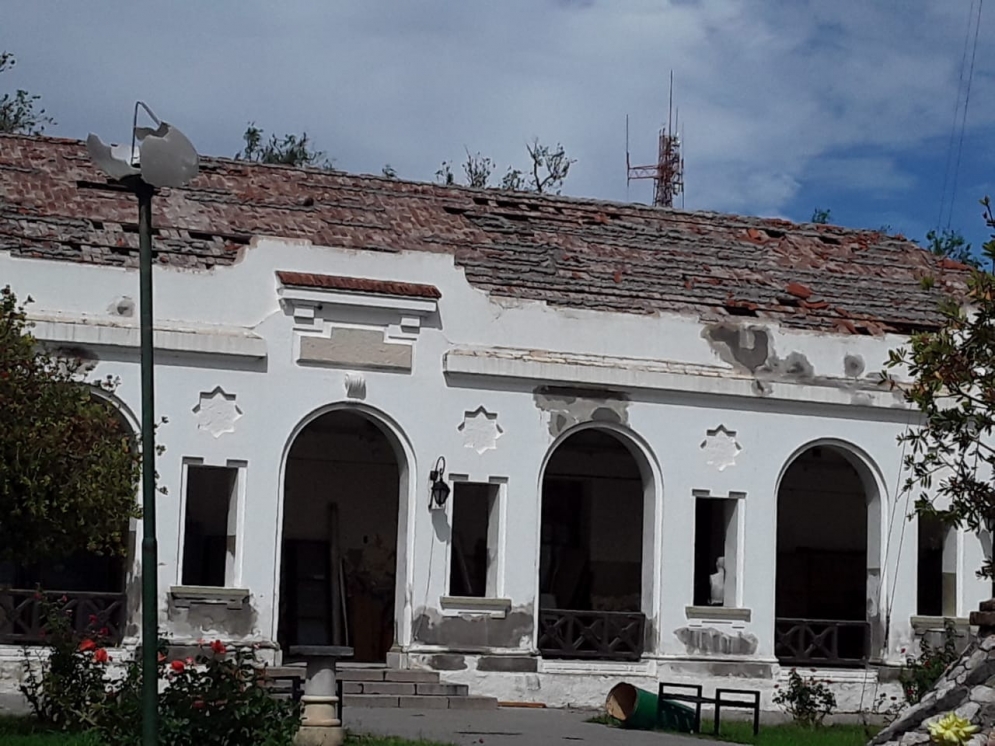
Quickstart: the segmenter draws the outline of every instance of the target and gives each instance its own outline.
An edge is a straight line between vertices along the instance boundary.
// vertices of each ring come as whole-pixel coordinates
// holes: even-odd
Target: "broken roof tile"
[[[942,323],[937,304],[944,293],[961,293],[969,270],[953,260],[941,260],[903,238],[831,226],[796,225],[783,220],[668,209],[557,196],[452,187],[318,170],[204,158],[200,175],[187,188],[162,190],[155,203],[156,253],[161,262],[194,269],[231,266],[256,235],[303,239],[327,250],[450,253],[471,284],[493,295],[578,308],[633,313],[673,312],[712,316],[729,314],[728,298],[748,305],[731,307],[789,327],[848,333],[906,332]],[[136,207],[130,195],[89,188],[106,182],[91,163],[81,141],[0,134],[0,249],[16,256],[137,267]],[[921,286],[924,275],[936,278],[933,290]]]

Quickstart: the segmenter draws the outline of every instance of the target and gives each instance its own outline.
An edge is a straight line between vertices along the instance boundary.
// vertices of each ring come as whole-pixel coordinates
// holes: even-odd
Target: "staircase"
[[[342,687],[343,708],[385,708],[485,710],[498,708],[498,701],[492,697],[470,696],[466,685],[441,683],[439,672],[391,669],[383,665],[371,665],[340,663],[336,675]],[[292,663],[287,665],[268,667],[265,674],[268,686],[273,696],[284,698],[292,696],[293,682],[297,682],[298,694],[303,687],[305,668],[303,663]]]
[[[497,700],[489,697],[470,696],[466,685],[441,683],[439,673],[433,671],[397,670],[384,667],[355,667],[344,664],[338,669],[337,676],[342,682],[344,708],[357,707],[367,708],[376,707],[420,709],[497,709]]]

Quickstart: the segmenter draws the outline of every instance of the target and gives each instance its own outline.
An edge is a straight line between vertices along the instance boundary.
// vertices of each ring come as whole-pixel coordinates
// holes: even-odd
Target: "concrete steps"
[[[489,697],[470,696],[466,685],[441,683],[438,672],[424,671],[394,670],[383,667],[351,667],[343,666],[336,675],[343,683],[343,707],[431,709],[457,709],[466,710],[497,709],[497,700]]]

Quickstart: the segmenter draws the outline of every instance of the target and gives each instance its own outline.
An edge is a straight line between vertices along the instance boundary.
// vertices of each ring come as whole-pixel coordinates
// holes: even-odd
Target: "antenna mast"
[[[670,72],[670,89],[667,124],[659,131],[658,150],[658,162],[652,165],[632,166],[628,146],[628,116],[626,120],[626,149],[627,187],[632,180],[652,179],[654,183],[654,206],[673,207],[675,197],[683,193],[684,162],[681,153],[681,139],[674,120],[673,101],[673,71]]]

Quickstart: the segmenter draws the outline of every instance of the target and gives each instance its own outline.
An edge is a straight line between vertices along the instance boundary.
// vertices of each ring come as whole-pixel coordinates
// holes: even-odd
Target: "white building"
[[[790,664],[816,668],[837,685],[845,707],[856,708],[889,679],[919,630],[965,615],[991,593],[974,574],[983,561],[978,538],[913,521],[896,438],[917,420],[901,396],[878,382],[885,359],[910,331],[935,325],[941,291],[964,279],[961,266],[939,262],[904,239],[831,227],[562,198],[466,189],[219,160],[206,162],[192,188],[162,192],[154,203],[157,414],[164,415],[158,510],[160,616],[164,630],[178,642],[214,637],[272,643],[275,656],[294,643],[350,642],[360,660],[444,671],[444,678],[505,700],[597,705],[620,677],[649,688],[659,680],[761,688],[766,698]],[[55,139],[0,136],[0,282],[28,297],[38,339],[93,359],[95,376],[120,376],[119,406],[133,426],[140,415],[137,313],[137,207],[130,195],[107,191],[79,142]],[[138,566],[117,572],[80,561],[47,572],[7,567],[0,582],[0,636],[9,675],[30,635],[30,592],[36,580],[112,613],[124,647],[137,643]],[[441,507],[433,502],[431,472],[440,467],[451,494]],[[725,583],[709,582],[722,557]]]

